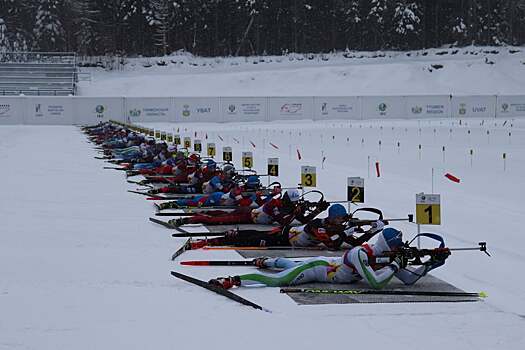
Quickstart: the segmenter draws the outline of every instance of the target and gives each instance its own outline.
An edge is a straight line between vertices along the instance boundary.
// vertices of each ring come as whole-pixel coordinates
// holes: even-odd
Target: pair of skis
[[[246,306],[250,306],[256,309],[271,313],[271,311],[262,307],[261,306],[223,288],[209,283],[195,278],[175,271],[171,271],[171,275],[176,278],[178,278],[201,287],[228,298]]]

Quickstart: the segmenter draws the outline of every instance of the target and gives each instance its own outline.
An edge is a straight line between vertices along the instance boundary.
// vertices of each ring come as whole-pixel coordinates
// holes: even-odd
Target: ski
[[[102,168],[104,169],[115,170],[125,171],[128,169],[124,168],[114,167],[113,167],[106,166]]]
[[[280,293],[299,293],[322,294],[346,294],[357,295],[361,294],[378,295],[386,295],[431,296],[439,296],[470,297],[476,297],[483,298],[487,297],[487,294],[483,292],[476,292],[472,293],[466,292],[437,291],[421,291],[399,290],[372,290],[368,289],[358,290],[332,289],[303,288],[302,288],[284,288],[280,289]]]
[[[231,261],[225,260],[217,260],[211,261],[201,260],[199,261],[184,261],[180,262],[181,265],[192,266],[255,266],[255,261],[253,260],[235,260]]]
[[[166,208],[160,209],[163,210],[170,210],[168,209],[177,210],[184,210],[184,212],[191,213],[191,212],[198,213],[205,211],[213,210],[232,211],[241,208],[240,206],[201,206],[197,207],[183,206],[175,206],[177,207]],[[166,213],[169,214],[174,214],[172,213]]]
[[[146,192],[137,191],[131,190],[127,190],[127,192],[138,194],[146,196],[155,196]]]
[[[164,196],[149,194],[145,194],[144,192],[144,195],[149,195],[153,197],[157,197],[153,200],[169,200],[171,201],[181,199],[190,199],[196,196],[203,193],[193,193],[183,194],[179,194],[176,196]],[[141,195],[143,193],[142,191]]]
[[[208,261],[203,260],[199,261],[181,261],[180,263],[181,265],[192,266],[255,266],[255,264],[253,260],[249,260],[227,261],[223,261],[219,260],[213,261]]]
[[[161,225],[169,229],[176,229],[176,227],[175,227],[168,222],[167,222],[153,218],[150,217],[149,219],[150,221]]]
[[[172,276],[184,280],[188,282],[204,288],[244,305],[250,306],[256,309],[268,312],[272,312],[254,303],[231,292],[223,288],[213,285],[209,283],[192,277],[175,271],[171,271]]]
[[[148,184],[143,183],[139,181],[127,180],[125,180],[129,183],[133,184],[137,184],[137,185],[146,187],[153,188],[153,186]]]
[[[285,250],[308,251],[324,251],[327,249],[320,247],[302,247],[280,246],[205,246],[200,249],[207,250]]]
[[[159,212],[154,214],[157,216],[192,216],[202,214],[206,215],[207,213],[211,211],[211,212],[219,210],[219,209],[204,209],[201,210],[197,209],[193,209],[189,211],[185,211],[188,209],[177,209],[180,210],[185,210],[182,212]],[[232,209],[223,209],[225,210],[220,209],[220,210],[225,212],[229,212],[234,210]]]
[[[187,250],[191,250],[191,238],[190,238],[185,241],[185,242],[176,252],[172,254],[171,259],[171,261],[173,261],[179,256]]]
[[[172,237],[180,238],[187,237],[201,237],[218,236],[222,236],[226,233],[224,232],[225,233],[203,232],[194,232],[196,233],[190,232],[183,232],[179,233],[176,233],[172,234]]]

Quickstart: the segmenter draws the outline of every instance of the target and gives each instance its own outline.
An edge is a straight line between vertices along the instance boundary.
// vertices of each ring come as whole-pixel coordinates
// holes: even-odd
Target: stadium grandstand
[[[0,95],[21,95],[62,96],[75,95],[76,91],[76,85],[78,81],[78,74],[76,60],[76,54],[71,52],[0,52]]]

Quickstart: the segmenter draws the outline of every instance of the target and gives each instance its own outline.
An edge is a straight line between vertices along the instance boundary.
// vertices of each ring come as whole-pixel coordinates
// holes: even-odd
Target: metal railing
[[[57,63],[70,64],[76,66],[76,62],[77,57],[75,52],[0,52],[0,63]]]
[[[38,95],[65,96],[76,93],[76,84],[79,80],[78,76],[77,59],[76,53],[72,52],[0,52],[0,95]]]

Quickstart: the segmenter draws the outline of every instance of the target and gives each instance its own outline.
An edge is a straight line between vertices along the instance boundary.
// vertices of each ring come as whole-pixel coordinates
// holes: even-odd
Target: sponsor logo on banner
[[[323,102],[321,106],[321,114],[324,115],[328,115],[328,104],[327,102]]]
[[[505,103],[504,102],[501,106],[501,111],[505,113],[508,112],[509,106],[509,104]]]
[[[95,108],[96,117],[99,118],[104,118],[104,116],[105,106],[101,105],[97,105]]]
[[[464,103],[460,103],[459,107],[459,111],[458,111],[460,115],[465,115],[467,110],[466,108],[466,104]]]
[[[169,108],[165,107],[149,107],[143,109],[145,116],[149,117],[160,116],[165,116],[168,114]]]
[[[243,103],[245,104],[241,104],[241,110],[243,114],[248,115],[257,115],[261,114],[261,104],[259,103]]]
[[[184,117],[189,117],[191,114],[190,110],[190,106],[188,104],[184,104],[186,105],[183,105],[183,109],[182,114]]]
[[[141,113],[141,110],[137,109],[133,109],[129,111],[129,115],[132,117],[140,117]]]
[[[413,106],[411,109],[412,113],[415,114],[421,114],[423,109],[421,106]]]
[[[436,105],[426,105],[426,113],[429,114],[444,114],[445,106],[443,105],[438,104]]]
[[[211,107],[197,107],[196,110],[197,113],[203,114],[210,113],[211,111]]]
[[[35,116],[38,117],[43,117],[42,108],[41,104],[35,104]]]
[[[525,112],[525,104],[523,103],[518,103],[514,104],[511,104],[511,108],[512,106],[516,112]]]
[[[338,113],[348,113],[353,111],[353,106],[351,105],[343,104],[339,104],[332,108],[332,110]]]
[[[280,109],[281,114],[295,114],[299,113],[302,109],[302,104],[300,103],[292,103],[290,104],[283,104]]]
[[[388,106],[387,105],[387,104],[383,102],[378,105],[378,110],[379,108],[380,115],[386,115],[386,111]]]
[[[236,105],[232,104],[231,103],[228,107],[229,114],[237,114],[235,113],[236,111]]]
[[[63,115],[64,111],[64,106],[62,105],[49,105],[48,108],[48,113],[53,116],[59,116]]]
[[[10,111],[10,104],[0,104],[0,117],[6,117]]]
[[[482,113],[486,112],[487,108],[486,106],[476,106],[472,108],[472,111],[475,113]]]

